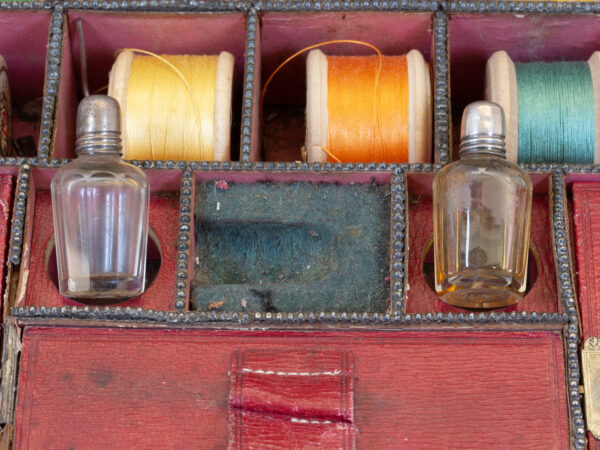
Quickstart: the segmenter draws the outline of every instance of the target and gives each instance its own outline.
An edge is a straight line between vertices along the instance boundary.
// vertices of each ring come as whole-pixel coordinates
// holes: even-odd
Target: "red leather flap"
[[[249,411],[299,418],[349,422],[353,420],[352,390],[354,371],[354,362],[350,352],[279,352],[275,350],[270,352],[260,351],[237,351],[232,364],[230,403],[231,407]]]
[[[440,331],[288,330],[112,329],[89,327],[24,327],[15,420],[15,449],[90,448],[128,449],[137,448],[224,448],[228,443],[248,447],[317,447],[316,441],[326,447],[354,446],[365,449],[430,448],[515,448],[568,449],[570,432],[562,334],[551,331]],[[325,366],[310,366],[328,352],[339,355],[348,351],[348,381],[355,387],[347,399],[354,407],[353,421],[322,424],[303,418],[245,411],[231,406],[232,356],[245,349],[245,356],[260,352],[298,358],[310,349],[318,349],[305,365],[311,370],[332,370]]]
[[[264,447],[270,445],[293,447],[321,446],[343,448],[353,447],[354,438],[353,413],[354,356],[348,351],[279,351],[275,349],[270,351],[236,351],[232,360],[230,399],[230,448]]]

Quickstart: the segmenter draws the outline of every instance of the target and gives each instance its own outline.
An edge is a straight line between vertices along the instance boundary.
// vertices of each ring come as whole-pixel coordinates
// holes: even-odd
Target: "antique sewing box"
[[[432,182],[435,172],[456,156],[459,119],[465,105],[482,98],[486,60],[497,50],[505,50],[518,61],[580,61],[600,48],[600,2],[450,2],[399,0],[331,0],[296,2],[165,0],[103,1],[87,0],[67,2],[0,2],[0,53],[7,61],[12,100],[14,138],[27,137],[35,154],[0,157],[0,198],[3,251],[3,325],[0,418],[3,448],[460,448],[600,448],[600,343],[600,265],[600,167],[544,164],[526,166],[534,185],[529,278],[527,295],[513,307],[489,311],[468,311],[443,304],[431,286]],[[81,97],[81,56],[76,23],[82,19],[90,90],[104,87],[117,49],[138,48],[162,54],[215,54],[224,49],[234,54],[232,161],[133,161],[148,174],[152,190],[148,265],[152,280],[143,296],[112,306],[88,306],[61,297],[57,289],[49,183],[57,168],[74,156],[75,109]],[[273,80],[261,109],[260,92],[266,77],[287,57],[308,45],[335,39],[363,39],[387,54],[403,54],[417,48],[431,66],[433,111],[433,159],[427,164],[304,163],[299,152],[304,140],[305,58],[296,58]],[[267,209],[260,186],[266,183],[313,187],[286,193],[294,198],[278,211]],[[213,282],[202,275],[206,264],[244,269]],[[281,245],[278,253],[258,248],[251,259],[241,258],[240,246],[267,246],[275,240]],[[219,258],[204,261],[212,238],[224,242]],[[344,221],[348,213],[370,220],[368,228],[354,229]],[[42,98],[38,116],[24,118],[24,105]],[[337,45],[339,54],[369,54],[369,49]],[[247,207],[261,212],[239,218],[235,213]],[[312,220],[297,212],[312,208]],[[251,270],[259,263],[271,270]],[[315,198],[331,202],[325,209]],[[300,292],[300,301],[287,301]]]

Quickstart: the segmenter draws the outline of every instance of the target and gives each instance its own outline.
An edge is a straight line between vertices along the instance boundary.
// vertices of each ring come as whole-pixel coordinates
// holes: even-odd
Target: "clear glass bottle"
[[[85,97],[78,107],[76,151],[79,157],[58,170],[52,180],[51,186],[59,285],[59,289],[62,295],[89,303],[107,303],[121,300],[141,294],[144,290],[147,242],[149,199],[149,184],[145,173],[140,169],[123,161],[121,157],[121,122],[119,103],[111,97],[100,95]]]
[[[529,175],[514,164],[505,160],[505,125],[503,109],[498,105],[490,102],[476,102],[467,106],[463,115],[461,129],[460,160],[446,166],[435,176],[433,191],[435,286],[436,292],[446,303],[465,308],[496,308],[516,303],[525,293],[528,262],[532,185]]]

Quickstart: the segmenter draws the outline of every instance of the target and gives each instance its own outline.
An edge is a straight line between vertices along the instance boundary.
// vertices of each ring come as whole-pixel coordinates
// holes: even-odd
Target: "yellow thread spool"
[[[108,94],[119,101],[122,112],[123,134],[123,154],[126,159],[207,160],[224,161],[230,159],[231,104],[234,56],[226,51],[216,56],[177,55],[173,56],[137,55],[134,49],[120,52],[110,72]]]
[[[409,99],[408,103],[408,162],[414,163],[419,162],[423,163],[431,162],[431,143],[432,115],[430,70],[419,50],[412,50],[406,55],[407,61]],[[305,145],[307,162],[325,162],[329,159],[324,149],[328,149],[329,124],[328,101],[328,64],[326,55],[321,50],[313,50],[308,54],[307,65],[306,141]]]

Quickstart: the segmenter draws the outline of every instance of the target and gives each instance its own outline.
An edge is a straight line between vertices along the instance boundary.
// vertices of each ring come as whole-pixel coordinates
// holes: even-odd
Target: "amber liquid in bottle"
[[[505,160],[503,152],[495,152],[493,146],[501,144],[484,140],[478,148],[477,140],[471,140],[466,152],[461,149],[461,159],[443,168],[436,176],[433,189],[434,211],[435,289],[443,301],[456,306],[467,308],[493,308],[506,306],[516,303],[525,293],[527,275],[532,184],[528,174],[514,164]],[[504,137],[502,124],[501,143],[503,149]],[[484,105],[489,102],[477,102]],[[493,139],[500,139],[497,134]]]

